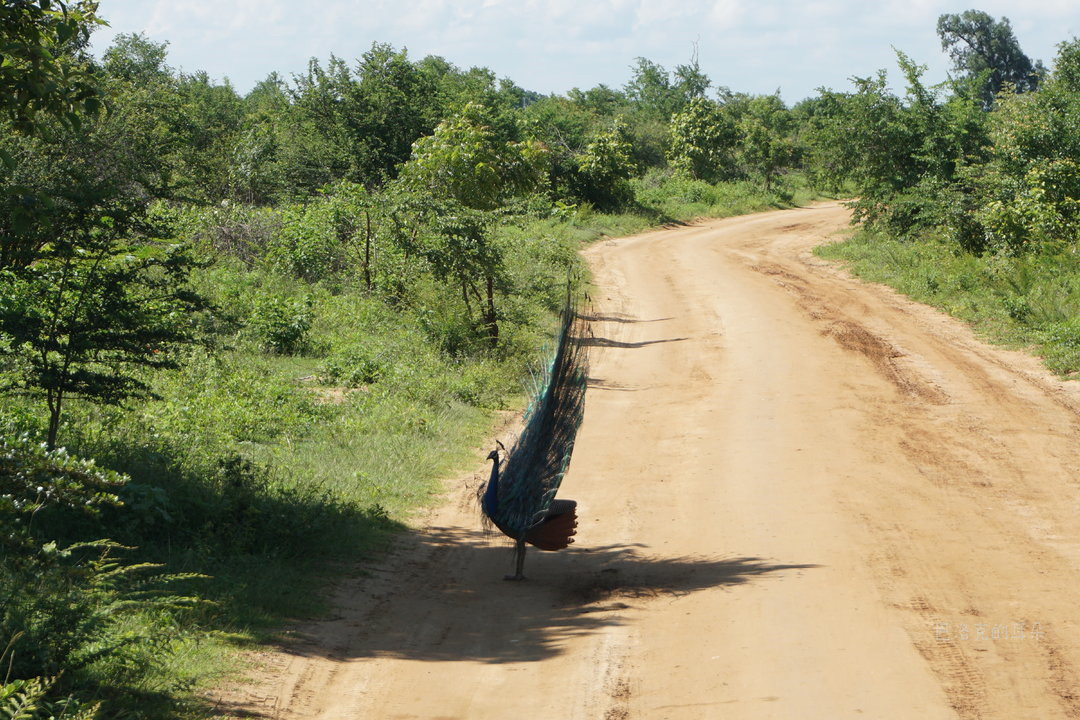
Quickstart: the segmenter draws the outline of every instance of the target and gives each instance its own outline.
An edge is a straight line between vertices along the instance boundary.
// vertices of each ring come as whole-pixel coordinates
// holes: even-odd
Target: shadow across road
[[[538,662],[561,654],[569,639],[626,623],[628,613],[670,610],[670,601],[710,588],[735,587],[817,567],[813,564],[777,562],[757,557],[659,556],[639,544],[574,548],[550,554],[529,549],[523,582],[506,582],[501,578],[512,569],[511,546],[480,531],[438,526],[401,539],[388,562],[394,574],[376,583],[362,577],[351,581],[362,600],[354,610],[344,606],[334,618],[308,625],[282,651],[298,655],[323,655],[340,660],[383,657],[425,661],[470,661],[486,663]]]

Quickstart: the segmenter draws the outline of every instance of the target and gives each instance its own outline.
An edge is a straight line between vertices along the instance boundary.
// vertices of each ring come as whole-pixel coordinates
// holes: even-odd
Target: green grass
[[[916,242],[904,241],[861,230],[847,241],[819,247],[816,252],[819,256],[845,262],[856,275],[873,282],[880,282],[970,323],[980,335],[990,341],[1028,350],[1042,357],[1048,368],[1066,378],[1080,375],[1080,248],[1070,247],[1060,251],[1042,252],[1035,251],[1020,255],[974,255],[933,237]]]
[[[666,173],[653,172],[634,182],[635,195],[641,208],[660,222],[685,222],[699,217],[720,218],[803,205],[821,197],[820,193],[808,187],[805,178],[799,174],[786,175],[768,192],[760,184],[750,181],[737,181],[712,184],[699,180],[693,180]]]

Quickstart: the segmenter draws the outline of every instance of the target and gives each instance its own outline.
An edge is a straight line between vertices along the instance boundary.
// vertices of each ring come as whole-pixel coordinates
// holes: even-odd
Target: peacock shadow
[[[611,313],[604,315],[595,313],[593,314],[582,314],[581,317],[589,322],[634,323],[632,324],[660,322],[671,320],[674,317],[667,317],[651,319],[642,319],[636,318],[623,314],[617,314]]]
[[[354,610],[339,610],[339,615],[300,631],[287,651],[302,654],[323,654],[340,659],[383,657],[427,661],[465,661],[500,663],[539,661],[561,655],[569,640],[633,622],[636,613],[672,612],[672,604],[693,593],[719,588],[728,590],[817,567],[812,564],[779,563],[756,557],[661,556],[649,553],[646,546],[635,544],[594,547],[575,546],[555,553],[529,551],[525,582],[509,583],[501,579],[513,561],[510,547],[493,536],[460,528],[431,528],[402,538],[393,554],[391,572],[373,571],[374,577],[356,579],[352,592],[368,599]]]
[[[600,347],[620,349],[637,349],[653,345],[666,343],[687,341],[689,337],[680,337],[651,340],[647,340],[635,342],[626,342],[600,337],[592,336],[581,339],[581,345],[585,347]]]

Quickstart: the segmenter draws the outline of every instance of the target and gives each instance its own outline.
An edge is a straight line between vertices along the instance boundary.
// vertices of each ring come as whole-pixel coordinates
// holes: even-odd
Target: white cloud
[[[707,15],[708,22],[712,29],[727,29],[735,26],[738,22],[743,13],[743,7],[738,0],[716,0],[712,4]]]
[[[719,84],[753,92],[770,92],[781,86],[788,101],[799,99],[823,85],[845,90],[850,76],[870,74],[882,67],[896,67],[892,46],[908,52],[918,62],[927,63],[940,80],[947,64],[935,33],[936,18],[943,12],[960,12],[970,5],[942,0],[906,0],[902,3],[867,3],[855,0],[485,0],[322,0],[317,5],[288,0],[105,0],[100,11],[114,27],[99,33],[94,46],[101,51],[116,32],[146,32],[154,40],[170,42],[170,63],[190,71],[204,69],[217,79],[228,75],[242,91],[275,70],[287,76],[304,69],[309,56],[356,58],[377,41],[409,48],[412,58],[436,53],[461,66],[484,65],[525,87],[546,92],[564,92],[573,86],[588,87],[601,82],[618,87],[626,82],[634,57],[645,56],[670,68],[689,59],[692,44],[698,42],[702,68]],[[1011,0],[983,0],[981,7],[996,17],[1008,15],[1027,54],[1051,61],[1056,43],[1071,37],[1078,18],[1074,0],[1046,0],[1020,8]]]

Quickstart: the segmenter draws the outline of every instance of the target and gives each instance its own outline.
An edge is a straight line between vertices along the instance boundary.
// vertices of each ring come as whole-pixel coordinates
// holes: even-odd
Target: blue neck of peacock
[[[498,488],[499,466],[499,460],[494,457],[491,473],[488,484],[482,499],[482,510],[490,517],[494,517],[498,507]]]

